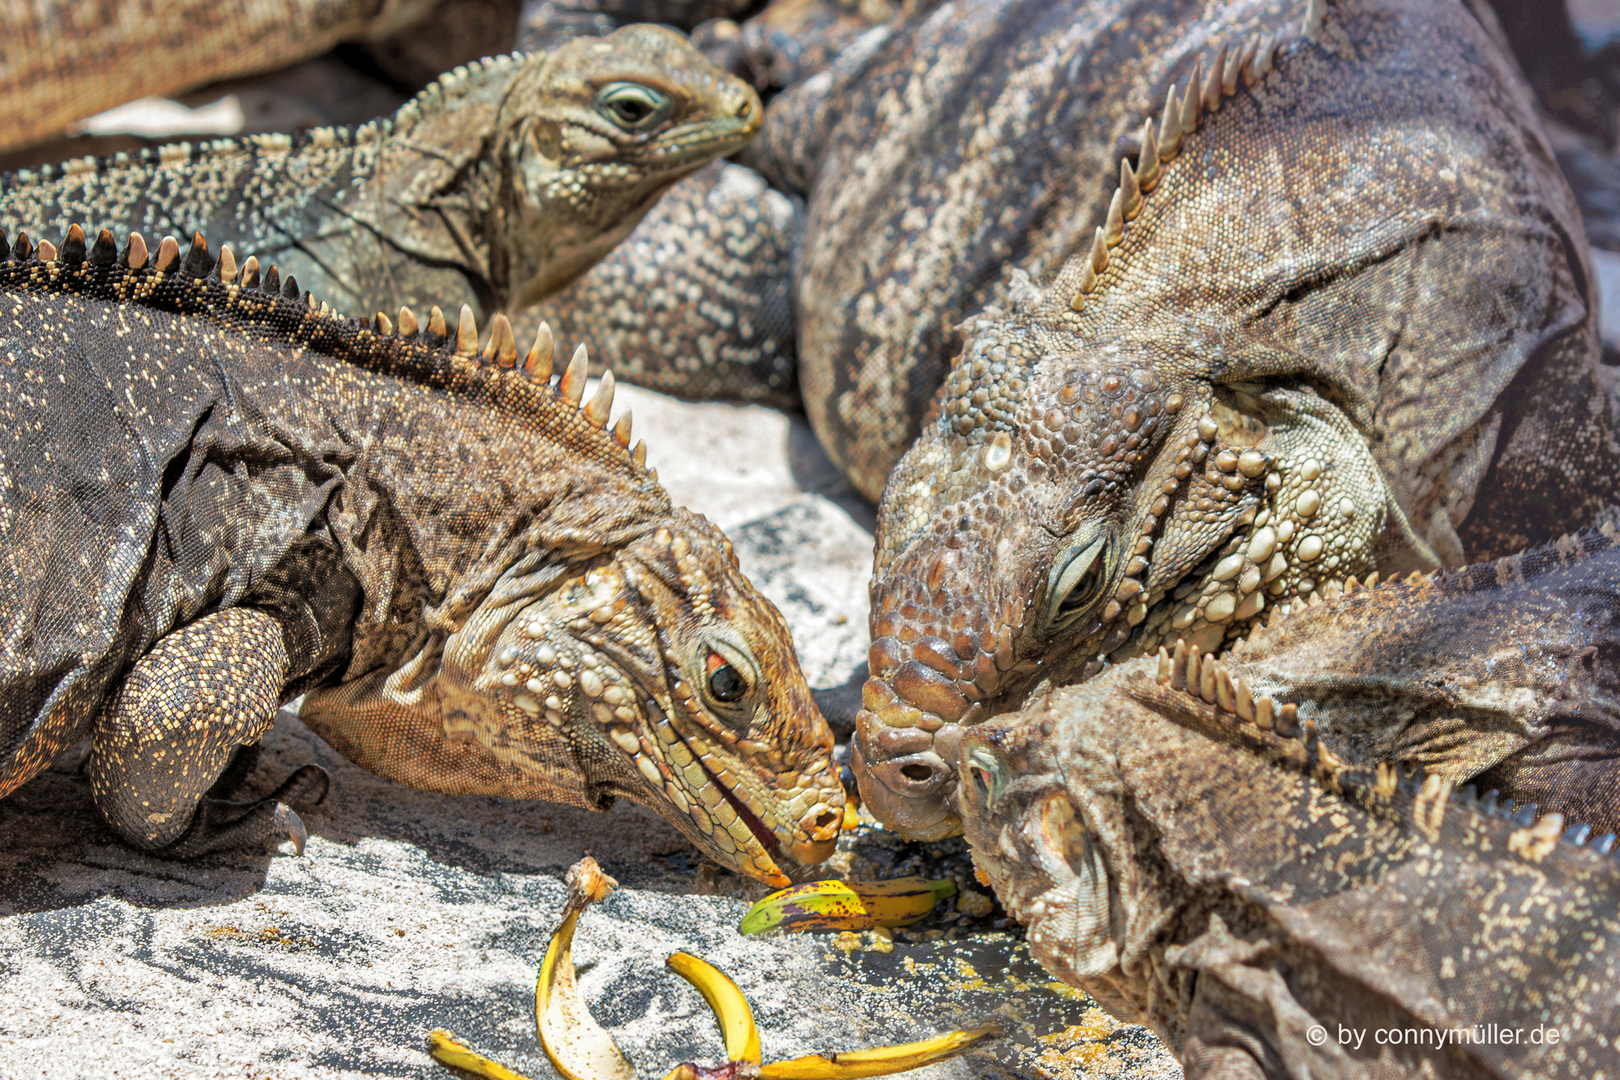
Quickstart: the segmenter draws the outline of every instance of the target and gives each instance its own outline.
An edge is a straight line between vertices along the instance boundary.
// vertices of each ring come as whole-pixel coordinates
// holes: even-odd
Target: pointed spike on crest
[[[553,333],[548,323],[542,321],[537,330],[535,338],[528,351],[524,361],[523,369],[526,376],[532,380],[539,382],[548,382],[552,375],[555,341]]]
[[[237,276],[238,268],[234,253],[228,244],[222,244],[218,264],[219,277],[223,284],[234,284]]]
[[[1297,737],[1300,733],[1298,721],[1298,708],[1296,703],[1289,703],[1280,707],[1278,711],[1275,726],[1279,733],[1292,737]]]
[[[208,249],[206,238],[199,232],[195,234],[183,266],[184,272],[189,276],[195,278],[203,278],[208,276],[214,268],[214,260]]]
[[[585,345],[581,343],[576,349],[559,383],[559,393],[563,399],[576,406],[581,402],[588,372],[588,358]]]
[[[143,237],[137,232],[131,232],[128,237],[124,263],[127,268],[137,270],[144,268],[147,262],[149,253]]]
[[[281,284],[277,267],[273,264],[265,271],[261,287],[264,292],[271,294],[279,293]]]
[[[1134,175],[1134,179],[1140,191],[1145,193],[1151,191],[1158,181],[1160,173],[1160,162],[1157,137],[1154,132],[1153,122],[1150,118],[1144,122],[1141,138],[1141,150],[1138,157],[1138,163]]]
[[[1263,730],[1272,730],[1275,724],[1276,708],[1274,699],[1267,695],[1257,698],[1255,702],[1255,726]]]
[[[379,310],[373,316],[373,330],[380,336],[392,336],[394,329],[393,322],[385,312]]]
[[[57,257],[64,263],[76,265],[84,261],[87,254],[86,239],[82,228],[79,224],[75,223],[69,226]]]
[[[1180,109],[1176,94],[1176,88],[1173,83],[1168,89],[1166,104],[1162,114],[1158,137],[1156,141],[1157,151],[1161,161],[1168,161],[1174,158],[1178,152],[1182,136],[1179,124]]]
[[[463,303],[459,315],[456,342],[456,352],[461,355],[470,356],[478,352],[478,331],[475,318],[469,305]]]
[[[1172,654],[1172,671],[1170,683],[1173,690],[1184,691],[1188,684],[1188,664],[1191,650],[1184,639],[1178,639]]]
[[[312,292],[306,297],[307,305],[312,311],[316,311],[323,317],[329,317],[333,314],[332,310],[325,301],[317,301]]]
[[[1237,678],[1234,684],[1235,713],[1244,721],[1252,723],[1255,719],[1255,701],[1251,688],[1243,678]]]
[[[628,408],[613,425],[613,436],[616,442],[622,447],[629,448],[632,431],[632,411]]]
[[[1244,86],[1252,86],[1256,80],[1254,72],[1254,64],[1260,41],[1259,35],[1251,35],[1246,41],[1239,53],[1235,62],[1235,71],[1241,78]],[[1235,93],[1236,85],[1227,93]]]
[[[605,427],[609,417],[615,390],[612,370],[605,370],[595,393],[586,403],[583,410],[586,417],[596,427]]]
[[[430,310],[428,329],[429,334],[437,341],[443,341],[448,335],[448,328],[441,308],[434,304]]]
[[[1202,658],[1200,651],[1196,646],[1189,645],[1186,667],[1186,691],[1190,694],[1199,694],[1202,676],[1201,666]]]
[[[1269,73],[1273,69],[1276,49],[1281,39],[1268,35],[1261,39],[1257,52],[1253,70],[1257,81]]]
[[[419,324],[413,311],[407,306],[401,306],[397,314],[397,324],[400,337],[415,337],[419,330]]]
[[[1302,36],[1308,39],[1314,39],[1320,31],[1327,13],[1327,0],[1309,0],[1307,11],[1302,25]]]
[[[1169,653],[1162,645],[1158,651],[1158,663],[1156,681],[1161,684],[1168,684],[1172,676],[1173,665]]]
[[[282,284],[281,295],[290,300],[297,300],[300,295],[300,290],[294,275],[289,274]]]
[[[40,262],[47,263],[55,262],[58,254],[55,246],[49,240],[41,240],[37,246],[36,253],[36,257]]]
[[[1202,112],[1214,113],[1220,106],[1227,50],[1224,42],[1218,49],[1212,61],[1202,89],[1201,100]]]
[[[1202,104],[1201,87],[1203,76],[1202,60],[1195,65],[1182,99],[1177,122],[1183,136],[1191,133],[1197,128]]]
[[[1216,686],[1221,669],[1219,662],[1211,654],[1206,654],[1201,659],[1198,683],[1198,694],[1208,704],[1217,704]]]
[[[87,260],[91,266],[112,266],[117,260],[118,253],[116,241],[111,229],[103,228],[98,234],[87,255]]]
[[[1099,275],[1105,271],[1109,262],[1108,246],[1104,231],[1100,226],[1095,232],[1091,254],[1090,265],[1094,273]]]
[[[1124,218],[1123,198],[1124,194],[1123,189],[1116,188],[1110,203],[1106,218],[1104,230],[1106,242],[1110,247],[1118,245],[1123,238]]]
[[[1214,684],[1216,703],[1224,712],[1235,715],[1237,713],[1234,681],[1224,664],[1217,663]]]
[[[493,358],[499,368],[511,369],[515,366],[517,351],[516,339],[510,321],[504,313],[496,313],[491,322],[490,338],[483,354],[488,358]]]
[[[1365,578],[1364,587],[1371,589],[1377,585],[1380,579],[1380,572],[1374,571]]]
[[[646,446],[645,441],[638,441],[633,449],[632,453],[635,463],[638,467],[645,468],[647,455]]]
[[[1142,204],[1141,192],[1135,174],[1126,160],[1122,159],[1120,163],[1120,185],[1118,194],[1122,197],[1123,218],[1128,221],[1133,219],[1139,214]]]
[[[19,232],[13,244],[12,250],[13,256],[17,261],[28,261],[33,255],[33,244],[25,232]]]
[[[1234,96],[1237,91],[1245,59],[1242,50],[1229,52],[1226,56],[1219,87],[1222,97]]]
[[[256,256],[250,255],[242,265],[241,280],[242,287],[250,289],[257,288],[260,283],[259,265]]]

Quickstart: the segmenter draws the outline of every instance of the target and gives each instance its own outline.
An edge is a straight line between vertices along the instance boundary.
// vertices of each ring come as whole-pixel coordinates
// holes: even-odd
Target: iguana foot
[[[308,811],[323,802],[330,785],[329,774],[320,766],[309,764],[297,770],[273,792],[261,799],[243,802],[235,802],[206,797],[199,803],[191,825],[179,841],[152,852],[164,857],[185,859],[216,851],[274,846],[291,839],[297,855],[302,855],[308,834],[295,806]]]

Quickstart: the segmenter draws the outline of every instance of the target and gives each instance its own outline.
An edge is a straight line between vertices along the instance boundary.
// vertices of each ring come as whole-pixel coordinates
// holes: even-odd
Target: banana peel
[[[662,1080],[853,1080],[908,1071],[946,1058],[999,1031],[991,1024],[915,1042],[828,1055],[815,1054],[778,1062],[762,1063],[761,1044],[751,1008],[738,986],[719,969],[695,956],[677,952],[668,958],[668,966],[697,989],[715,1014],[725,1042],[728,1061],[714,1067],[686,1061],[667,1073]],[[552,937],[538,975],[535,1004],[537,1035],[545,1054],[564,1080],[634,1080],[634,1070],[607,1032],[598,1025],[586,1007],[575,983],[571,946],[579,915],[592,903],[605,898],[616,885],[588,856],[570,869],[567,879],[570,895],[562,923]],[[444,1030],[430,1033],[430,1051],[435,1060],[463,1074],[490,1080],[524,1080],[528,1079],[475,1052]]]
[[[739,933],[750,935],[771,931],[854,931],[907,926],[929,916],[939,902],[958,893],[954,881],[915,876],[875,882],[850,882],[831,880],[804,883],[772,893],[753,905],[739,923]]]

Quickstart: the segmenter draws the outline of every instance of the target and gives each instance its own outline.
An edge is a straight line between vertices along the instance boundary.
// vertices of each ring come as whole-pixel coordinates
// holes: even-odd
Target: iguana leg
[[[258,610],[235,608],[215,613],[166,636],[132,669],[104,707],[93,731],[89,771],[96,807],[120,836],[136,847],[184,857],[220,848],[258,845],[274,837],[291,838],[302,848],[303,828],[295,812],[274,797],[246,805],[206,797],[238,747],[255,743],[269,728],[291,667],[281,627],[271,615]],[[318,801],[325,788],[324,772],[310,767],[296,773],[277,795],[295,792]]]

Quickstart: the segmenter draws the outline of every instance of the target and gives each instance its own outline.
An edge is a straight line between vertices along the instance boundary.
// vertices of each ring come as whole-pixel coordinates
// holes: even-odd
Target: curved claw
[[[308,836],[307,831],[298,813],[284,803],[276,802],[272,821],[277,834],[285,833],[294,846],[296,856],[301,857],[304,851]]]

